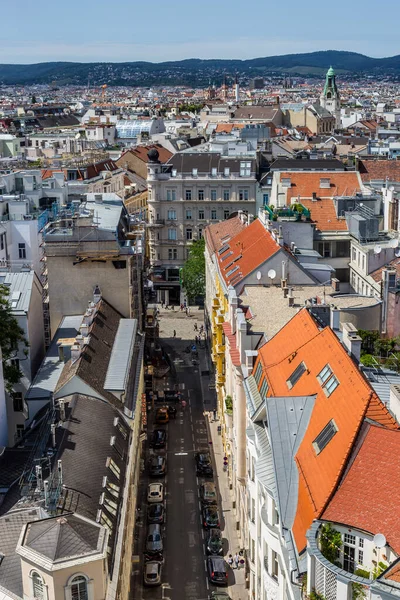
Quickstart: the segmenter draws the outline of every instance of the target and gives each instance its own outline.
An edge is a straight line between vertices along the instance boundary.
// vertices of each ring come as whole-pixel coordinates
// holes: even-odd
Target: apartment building
[[[181,303],[182,299],[179,278],[179,271],[188,257],[192,241],[203,237],[204,228],[211,223],[229,219],[232,215],[241,211],[246,214],[255,214],[257,193],[256,162],[254,158],[222,157],[219,153],[203,152],[184,152],[175,154],[164,166],[160,164],[158,150],[151,150],[149,154],[148,173],[149,242],[151,274],[158,301]]]

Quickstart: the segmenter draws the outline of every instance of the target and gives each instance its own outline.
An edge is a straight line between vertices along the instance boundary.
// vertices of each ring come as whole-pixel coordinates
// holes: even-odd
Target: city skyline
[[[271,6],[261,0],[253,0],[247,4],[245,13],[238,1],[216,4],[210,0],[203,1],[197,23],[187,4],[181,0],[175,0],[173,7],[157,0],[150,4],[128,7],[120,0],[115,0],[110,11],[110,4],[102,0],[96,3],[88,2],[83,5],[76,0],[71,0],[67,7],[44,0],[34,3],[22,0],[19,6],[24,17],[16,30],[15,15],[11,4],[2,8],[2,34],[0,40],[1,63],[30,64],[40,62],[64,61],[81,62],[132,62],[142,60],[156,62],[194,58],[244,59],[330,49],[352,51],[378,58],[400,54],[396,26],[400,13],[400,5],[394,5],[392,0],[382,0],[379,11],[371,18],[374,5],[371,0],[356,0],[350,7],[345,0],[337,0],[334,10],[322,11],[319,3],[314,0],[308,2],[306,11],[293,0],[287,0],[284,16],[271,12]],[[285,18],[284,26],[281,19],[289,13],[290,19]]]

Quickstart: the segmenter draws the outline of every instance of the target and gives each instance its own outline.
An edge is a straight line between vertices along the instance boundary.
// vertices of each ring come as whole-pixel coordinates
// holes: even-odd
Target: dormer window
[[[225,167],[224,170],[224,175],[225,177],[229,177],[230,173],[230,169],[229,167]]]
[[[282,177],[282,186],[285,187],[290,187],[291,185],[291,178],[284,177],[283,179]]]
[[[174,179],[177,175],[177,171],[176,169],[172,169],[171,175]]]
[[[197,177],[198,175],[198,170],[197,168],[193,168],[192,171],[192,175],[193,177]]]
[[[217,168],[213,167],[211,170],[211,175],[212,177],[216,177],[217,175]]]
[[[323,189],[330,189],[330,178],[320,178],[320,188]]]

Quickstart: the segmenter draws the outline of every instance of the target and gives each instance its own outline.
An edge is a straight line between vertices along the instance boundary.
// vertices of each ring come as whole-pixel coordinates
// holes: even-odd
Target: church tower
[[[339,129],[341,124],[340,117],[340,97],[336,83],[336,77],[334,69],[330,67],[326,75],[326,80],[324,88],[322,93],[320,97],[320,104],[335,117],[336,121],[335,127]]]

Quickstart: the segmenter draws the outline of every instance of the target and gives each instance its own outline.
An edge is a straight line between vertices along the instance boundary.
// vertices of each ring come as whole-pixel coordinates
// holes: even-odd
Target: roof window
[[[329,365],[326,365],[318,375],[317,378],[323,390],[327,397],[329,397],[337,387],[340,384]]]
[[[211,175],[212,177],[216,177],[217,175],[217,168],[215,167],[214,166],[211,170]]]
[[[264,400],[265,396],[266,397],[269,387],[268,382],[266,378],[264,378],[261,385],[260,390],[259,390],[261,398]]]
[[[320,188],[323,189],[329,189],[331,184],[330,183],[330,178],[320,178]]]
[[[229,177],[230,173],[230,169],[229,167],[225,167],[224,170],[224,175],[225,177]]]
[[[233,251],[229,251],[226,255],[221,258],[221,261],[225,261],[228,258],[233,254]]]
[[[231,276],[232,274],[238,270],[239,270],[239,266],[237,265],[231,269],[226,273],[227,277]]]
[[[301,362],[296,368],[291,375],[287,381],[288,389],[292,389],[297,382],[305,371],[306,371],[306,367],[304,363],[305,362]]]
[[[111,471],[115,476],[118,480],[120,477],[120,469],[119,467],[111,457],[108,457],[106,463],[106,467],[110,468]]]
[[[338,429],[333,419],[327,424],[316,438],[313,443],[314,450],[318,455],[327,445],[336,433]]]
[[[282,177],[282,182],[281,182],[283,187],[290,187],[291,185],[291,178],[284,177],[283,179]]]
[[[197,177],[198,175],[198,170],[197,168],[193,168],[192,171],[192,175],[193,177]]]
[[[220,255],[224,253],[224,252],[230,248],[231,247],[227,244],[223,245],[218,251],[219,256]]]
[[[262,366],[261,362],[259,362],[255,371],[254,377],[256,381],[257,385],[259,385],[261,379],[262,373]]]

